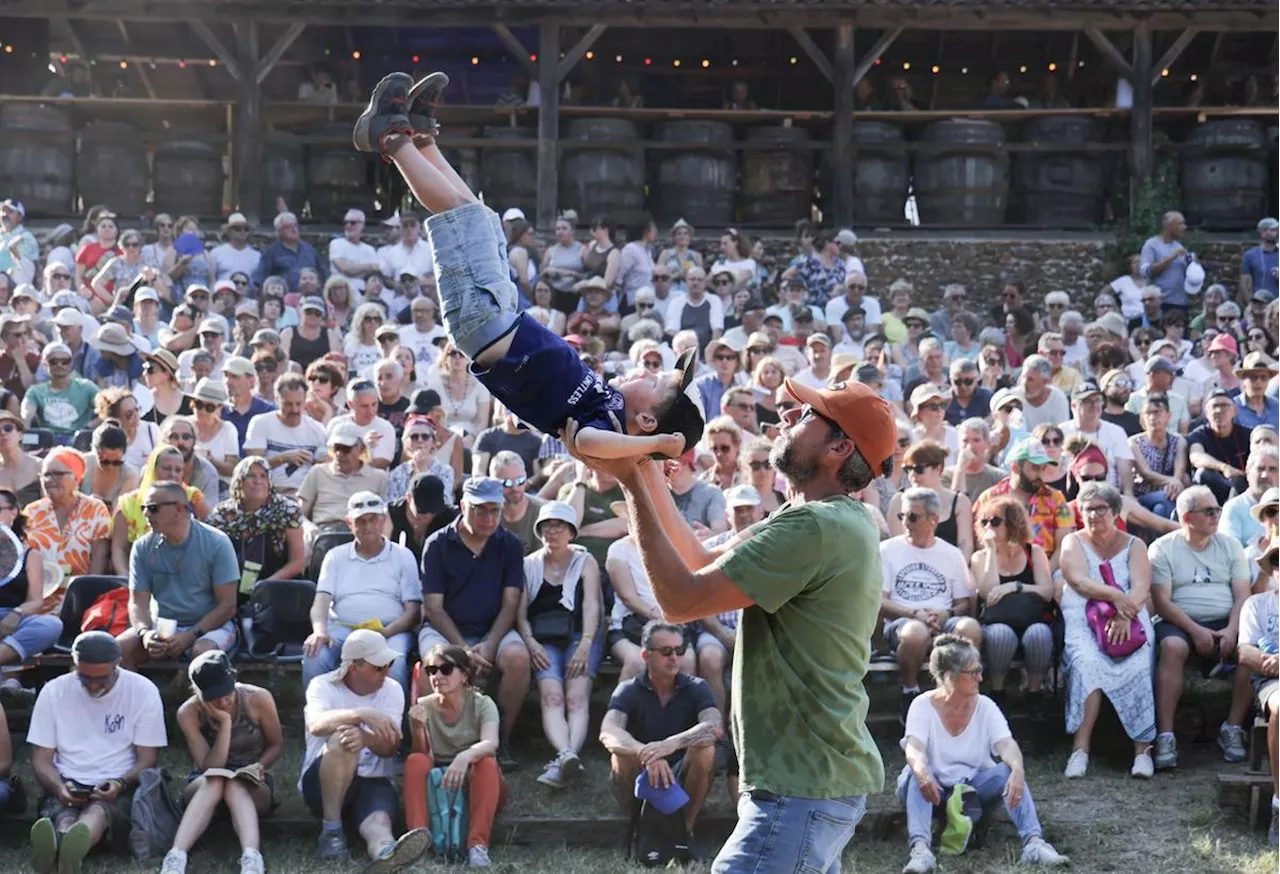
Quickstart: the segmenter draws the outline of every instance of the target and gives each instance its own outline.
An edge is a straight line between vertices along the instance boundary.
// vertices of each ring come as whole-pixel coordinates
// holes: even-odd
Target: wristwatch
[[[21,606],[18,606],[13,608],[11,612],[21,617],[25,617],[25,613]]]

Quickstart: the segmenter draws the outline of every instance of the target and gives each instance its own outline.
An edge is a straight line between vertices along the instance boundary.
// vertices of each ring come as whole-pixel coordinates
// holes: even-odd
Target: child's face
[[[628,419],[627,427],[630,432],[638,417],[647,418],[652,421],[655,417],[654,410],[670,397],[677,389],[680,374],[675,371],[654,372],[646,370],[641,370],[624,379],[617,387],[624,397]],[[649,433],[653,429],[640,427],[640,433]]]

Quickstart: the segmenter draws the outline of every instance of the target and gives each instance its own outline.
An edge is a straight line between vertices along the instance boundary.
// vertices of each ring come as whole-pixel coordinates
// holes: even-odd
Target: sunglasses
[[[161,373],[171,373],[173,372],[162,366],[148,362],[144,364],[142,369],[144,374]],[[70,359],[49,359],[48,364],[52,366],[61,365],[70,365]]]
[[[125,462],[121,459],[111,460],[100,458],[97,461],[98,466],[112,468],[122,467]],[[1,427],[0,430],[4,430]]]
[[[144,514],[149,515],[155,514],[164,507],[169,506],[176,506],[180,503],[172,500],[165,502],[151,502],[142,504],[140,508]]]
[[[931,465],[919,464],[912,464],[908,465],[903,465],[903,470],[908,473],[922,474],[931,468]]]
[[[357,448],[354,446],[335,445],[331,447],[337,454],[346,454],[353,451]]]
[[[232,280],[233,284],[237,286],[248,286],[249,284],[248,280],[234,279],[236,280]]]
[[[1056,358],[1065,357],[1065,350],[1049,350],[1046,354],[1050,357]]]
[[[1064,440],[1061,436],[1057,438],[1047,438],[1042,441],[1043,445],[1056,447],[1064,444]]]
[[[912,442],[911,438],[907,437],[899,438],[896,445],[900,448],[905,448],[910,446]]]
[[[221,404],[211,402],[199,401],[194,401],[193,405],[195,409],[205,412],[213,412],[221,409]]]
[[[921,514],[913,513],[906,513],[900,512],[896,515],[900,521],[908,522],[913,524],[926,517]]]
[[[1199,513],[1209,518],[1213,518],[1219,516],[1222,512],[1221,507],[1214,506],[1187,511],[1188,516],[1191,513]]]
[[[71,274],[63,273],[54,273],[50,275],[51,280],[52,279],[70,281],[72,278]]]
[[[713,281],[713,285],[720,286],[727,286],[732,284],[732,280],[722,279],[718,279]]]
[[[655,304],[645,303],[637,303],[636,306],[637,311],[646,310],[651,310],[655,308]]]
[[[676,646],[649,647],[648,651],[660,654],[665,657],[679,656],[683,656],[686,652],[688,648],[687,644],[683,644]]]
[[[308,381],[326,384],[330,383],[330,377],[325,374],[315,374],[307,377]]]
[[[273,373],[277,371],[278,367],[274,364],[266,363],[255,365],[255,370],[259,373],[269,372]]]
[[[936,412],[941,411],[945,411],[946,405],[939,402],[931,402],[920,405],[917,410],[924,411],[931,411]]]
[[[716,354],[713,360],[726,362],[733,361],[737,361],[739,356],[732,354]]]
[[[661,360],[646,360],[643,365],[645,369],[655,371],[661,371],[663,367]]]
[[[983,362],[986,366],[993,367],[1001,367],[1003,366],[1002,362],[998,359],[992,358],[984,358]]]
[[[18,427],[12,423],[0,424],[0,433],[8,434],[17,431]]]
[[[1105,482],[1107,479],[1107,475],[1103,474],[1101,475],[1082,475],[1078,477],[1078,480],[1083,483],[1094,482]]]
[[[714,454],[727,454],[733,451],[733,446],[726,444],[721,444],[717,445],[713,445],[712,450]]]
[[[140,248],[142,244],[138,241],[130,241],[122,243],[122,248]]]
[[[976,380],[973,378],[958,378],[952,380],[954,385],[962,387],[969,387],[975,384]]]
[[[995,528],[1000,527],[1003,523],[1003,519],[999,517],[981,519],[981,524],[986,527]]]
[[[812,417],[820,419],[824,422],[831,428],[837,439],[845,437],[844,431],[838,423],[826,416],[820,413],[811,406],[806,404],[801,409],[801,420]],[[780,405],[779,406],[779,412],[782,412]]]
[[[499,480],[504,488],[513,488],[523,485],[527,482],[528,478],[527,476],[519,476],[521,477]]]
[[[466,356],[460,350],[454,349],[449,352],[448,355],[449,358],[462,358]]]
[[[458,666],[449,662],[438,665],[427,665],[423,668],[429,676],[434,676],[438,674],[445,676],[451,676]]]
[[[657,274],[653,274],[651,277],[651,281],[664,282],[670,281],[671,277],[668,275]]]
[[[751,461],[749,464],[749,468],[753,471],[763,471],[771,469],[772,465],[769,461]]]
[[[433,439],[433,435],[429,433],[416,433],[408,435],[408,438],[411,443],[424,442],[429,442]]]
[[[1273,519],[1280,516],[1280,507],[1272,506],[1266,508],[1261,512],[1261,516],[1266,519]]]

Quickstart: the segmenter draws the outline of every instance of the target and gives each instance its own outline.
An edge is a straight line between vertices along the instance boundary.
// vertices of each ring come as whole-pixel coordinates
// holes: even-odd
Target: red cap
[[[809,405],[816,411],[840,426],[875,473],[879,474],[882,465],[895,452],[897,437],[897,421],[890,404],[869,387],[858,382],[841,382],[829,388],[815,389],[788,378],[785,383],[786,391],[799,403]]]
[[[1229,334],[1223,333],[1219,333],[1210,343],[1207,350],[1207,353],[1226,350],[1234,357],[1238,354],[1238,345],[1236,339]]]

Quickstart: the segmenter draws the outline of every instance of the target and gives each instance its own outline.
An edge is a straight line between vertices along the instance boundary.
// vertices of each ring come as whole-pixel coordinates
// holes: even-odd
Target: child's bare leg
[[[408,136],[397,136],[386,142],[386,153],[395,165],[416,198],[432,213],[444,212],[478,200],[464,185],[458,186],[430,160],[424,155],[424,151],[414,147]],[[432,145],[431,149],[439,155],[439,149]],[[441,154],[440,161],[448,167]]]
[[[469,202],[474,202],[478,200],[467,184],[451,166],[435,142],[435,138],[428,135],[416,135],[414,142],[420,155],[428,162],[442,175],[447,178],[457,192]]]

